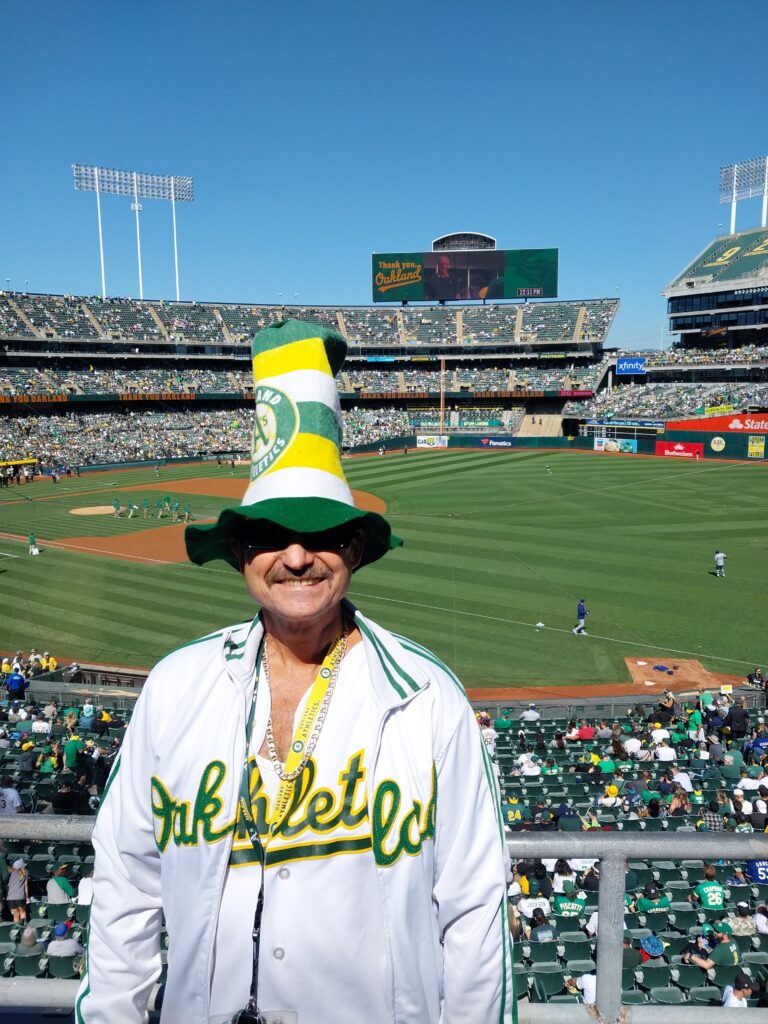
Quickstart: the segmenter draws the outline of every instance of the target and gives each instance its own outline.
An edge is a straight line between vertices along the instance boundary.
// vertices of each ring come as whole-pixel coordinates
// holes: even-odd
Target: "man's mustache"
[[[268,584],[277,584],[299,580],[311,582],[320,582],[330,578],[332,574],[315,568],[309,568],[305,570],[295,571],[281,567],[276,566],[267,573],[264,580]]]

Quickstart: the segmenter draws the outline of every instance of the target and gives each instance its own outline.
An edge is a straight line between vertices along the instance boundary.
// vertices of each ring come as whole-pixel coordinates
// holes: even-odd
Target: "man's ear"
[[[365,531],[362,529],[357,529],[353,541],[348,548],[350,564],[350,569],[354,572],[359,566],[363,557],[366,541]]]

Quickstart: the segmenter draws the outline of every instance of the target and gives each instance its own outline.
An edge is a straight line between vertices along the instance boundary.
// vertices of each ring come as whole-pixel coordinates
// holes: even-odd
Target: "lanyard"
[[[319,717],[323,703],[334,678],[336,665],[341,653],[339,645],[343,632],[340,631],[327,653],[312,685],[306,705],[294,733],[284,767],[284,774],[289,775],[296,772],[302,762],[308,743]],[[289,779],[281,778],[271,816],[269,838],[271,838],[288,809],[293,793],[293,783],[298,779]]]
[[[281,779],[271,817],[269,834],[262,840],[252,810],[249,781],[249,757],[262,660],[266,639],[266,632],[259,648],[256,665],[253,693],[245,733],[245,748],[238,800],[239,812],[245,821],[249,840],[259,859],[261,867],[261,879],[252,933],[253,945],[252,977],[248,1010],[257,1014],[258,972],[261,926],[263,914],[266,847],[288,808],[292,796],[294,779]],[[320,714],[324,700],[332,683],[337,660],[340,654],[339,645],[340,633],[331,645],[314,681],[304,710],[294,733],[284,771],[288,775],[300,766],[308,742]]]

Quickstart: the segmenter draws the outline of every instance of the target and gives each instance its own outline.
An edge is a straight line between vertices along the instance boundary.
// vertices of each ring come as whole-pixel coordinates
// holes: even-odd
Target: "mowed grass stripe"
[[[767,660],[757,609],[765,605],[768,550],[764,528],[765,466],[678,464],[562,452],[520,452],[417,454],[345,462],[351,485],[386,498],[394,527],[407,545],[354,577],[352,592],[369,615],[436,651],[469,685],[615,681],[627,678],[623,657],[628,654],[649,655],[645,642],[702,653],[716,670],[735,670],[717,659],[742,656],[753,664]],[[25,544],[7,541],[4,548],[23,557],[7,561],[6,584],[20,598],[0,622],[0,643],[7,647],[28,646],[20,632],[53,650],[57,636],[78,645],[76,652],[94,650],[117,663],[148,665],[176,646],[222,625],[243,620],[255,611],[238,577],[218,564],[212,569],[124,562],[51,547],[38,559],[27,559]],[[30,505],[50,533],[89,535],[66,509],[91,500],[69,493],[67,501],[22,503],[12,506],[23,536]],[[173,479],[211,475],[232,476],[227,468],[192,466],[164,468],[163,491],[174,496]],[[573,637],[570,631],[580,591],[592,606],[591,631],[607,639]],[[102,517],[89,520],[90,536],[120,535],[144,524]],[[715,580],[708,574],[715,546],[728,552],[727,580]],[[122,501],[147,473],[114,474]],[[0,502],[0,530],[12,510]],[[547,624],[539,633],[532,626],[538,620]],[[106,493],[111,476],[101,477]],[[227,500],[209,499],[220,508]]]

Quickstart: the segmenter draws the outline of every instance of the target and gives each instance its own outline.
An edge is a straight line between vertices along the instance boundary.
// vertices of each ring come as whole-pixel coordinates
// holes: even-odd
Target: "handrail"
[[[599,927],[597,937],[597,1018],[606,1024],[623,1020],[644,1020],[648,1017],[642,1007],[621,1007],[622,946],[624,927],[624,884],[627,859],[719,859],[724,857],[741,860],[768,858],[768,833],[706,833],[677,831],[672,833],[610,833],[530,832],[506,833],[511,858],[595,858],[601,861],[600,885],[598,899]],[[0,817],[0,839],[65,842],[90,840],[95,819],[81,816],[18,815]],[[28,988],[0,978],[0,998],[7,1006],[15,991],[20,995]],[[526,1024],[537,1024],[545,1018],[533,1004],[524,1010],[520,1006],[520,1020]],[[695,1013],[711,1020],[718,1011],[696,1006]],[[558,1017],[554,1006],[547,1006],[546,1020],[554,1022]],[[570,1020],[582,1018],[577,1006],[568,1006]],[[675,1021],[685,1020],[684,1009],[677,1006]],[[653,1016],[660,1024],[664,1018],[664,1007],[654,1008],[660,1013]],[[25,998],[42,998],[38,989]]]

